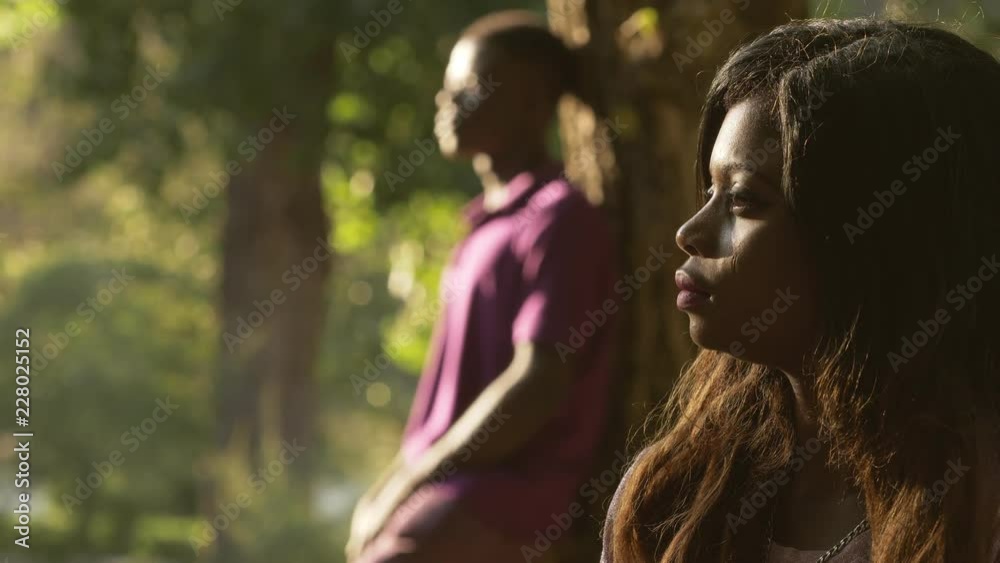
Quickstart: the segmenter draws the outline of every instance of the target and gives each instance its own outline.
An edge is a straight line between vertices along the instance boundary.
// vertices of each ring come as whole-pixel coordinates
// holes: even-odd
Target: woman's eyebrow
[[[752,175],[765,184],[772,188],[777,189],[780,184],[776,182],[767,174],[762,169],[763,163],[759,164],[749,159],[731,160],[719,165],[711,166],[710,171],[713,178],[717,175],[722,177],[727,178],[738,172],[744,172]]]

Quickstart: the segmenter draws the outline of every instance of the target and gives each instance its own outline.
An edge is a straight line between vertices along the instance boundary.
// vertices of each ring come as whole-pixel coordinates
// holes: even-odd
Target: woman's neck
[[[829,444],[820,435],[817,397],[812,378],[801,373],[785,373],[794,397],[793,412],[797,446],[795,456],[800,458],[800,463],[793,463],[788,482],[777,493],[774,526],[775,542],[799,549],[827,549],[866,516],[860,491],[854,486],[850,475],[829,466]]]
[[[802,444],[813,438],[818,438],[819,430],[817,401],[814,387],[811,381],[807,381],[802,373],[783,372],[791,387],[794,400],[793,407],[794,424],[798,442]]]

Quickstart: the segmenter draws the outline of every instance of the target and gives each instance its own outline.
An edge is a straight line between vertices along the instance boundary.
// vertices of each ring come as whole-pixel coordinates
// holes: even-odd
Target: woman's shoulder
[[[611,540],[613,523],[620,508],[622,490],[637,464],[642,458],[650,453],[652,446],[646,446],[633,457],[622,477],[609,504],[602,534],[602,550],[601,563],[614,563],[609,546]],[[996,535],[993,545],[991,562],[1000,563],[1000,507],[998,505]],[[997,480],[1000,483],[1000,462],[993,468],[998,471]],[[866,543],[870,544],[870,537]]]
[[[609,546],[611,540],[613,523],[616,515],[620,509],[621,496],[623,487],[630,477],[638,461],[650,452],[651,446],[647,446],[635,455],[630,462],[619,483],[609,505],[602,533],[602,547],[601,563],[613,563],[612,551]]]

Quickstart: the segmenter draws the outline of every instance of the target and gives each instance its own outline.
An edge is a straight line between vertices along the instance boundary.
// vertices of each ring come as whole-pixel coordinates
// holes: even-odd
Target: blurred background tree
[[[436,291],[441,264],[462,231],[458,209],[480,189],[470,166],[440,159],[432,135],[434,99],[451,46],[463,26],[491,9],[526,8],[547,12],[552,26],[572,44],[588,43],[594,109],[568,99],[560,111],[570,173],[614,219],[626,274],[642,263],[650,245],[672,248],[673,231],[691,210],[693,135],[701,95],[715,66],[742,37],[800,15],[850,16],[882,11],[860,0],[803,5],[792,1],[768,5],[745,0],[637,3],[596,0],[446,2],[420,6],[407,0],[361,0],[345,3],[294,0],[273,6],[239,0],[82,3],[74,0],[3,0],[0,4],[0,115],[4,120],[0,175],[0,324],[7,335],[23,325],[32,329],[32,550],[27,558],[13,544],[11,480],[3,494],[4,546],[12,561],[73,561],[126,556],[135,561],[340,561],[352,503],[396,449],[439,304]],[[619,364],[618,415],[607,450],[621,449],[623,437],[663,395],[691,350],[672,304],[672,286],[664,268],[627,305]],[[997,6],[939,0],[892,0],[889,13],[915,19],[938,19],[997,53]],[[732,9],[736,21],[687,65],[673,58],[724,9]],[[0,467],[13,476],[13,419],[0,422]],[[12,397],[12,377],[2,387]]]

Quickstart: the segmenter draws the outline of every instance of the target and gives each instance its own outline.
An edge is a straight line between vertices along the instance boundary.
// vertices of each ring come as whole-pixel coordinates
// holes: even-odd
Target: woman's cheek
[[[770,303],[776,291],[783,288],[797,276],[791,276],[790,272],[798,268],[798,256],[791,252],[789,234],[775,228],[777,225],[761,222],[745,221],[742,225],[737,222],[732,239],[734,247],[733,255],[733,273],[737,284],[731,291],[737,291],[744,310],[751,313]]]
[[[718,221],[719,229],[718,252],[720,256],[729,256],[734,258],[739,249],[741,236],[741,227],[734,218],[730,216]]]
[[[761,261],[767,259],[767,246],[773,247],[774,242],[768,235],[766,226],[752,221],[738,219],[732,222],[728,239],[730,247],[729,255],[733,257],[734,265],[738,271],[748,271],[752,274],[760,274],[759,267],[763,265]]]

